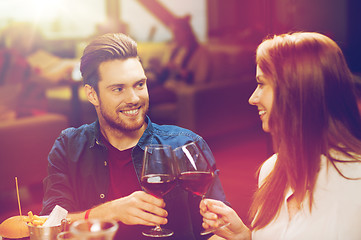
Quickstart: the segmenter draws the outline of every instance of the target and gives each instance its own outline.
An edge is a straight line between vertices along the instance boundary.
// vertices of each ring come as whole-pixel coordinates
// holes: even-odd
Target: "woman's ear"
[[[87,84],[84,86],[84,90],[87,97],[88,101],[94,105],[94,106],[98,106],[99,104],[99,102],[97,94],[94,88]]]

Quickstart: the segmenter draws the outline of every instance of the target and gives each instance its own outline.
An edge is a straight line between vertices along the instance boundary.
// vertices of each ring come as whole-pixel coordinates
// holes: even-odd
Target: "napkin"
[[[58,205],[56,205],[50,214],[48,218],[43,225],[44,227],[48,227],[57,226],[61,225],[62,220],[65,219],[66,219],[68,212],[67,210]]]

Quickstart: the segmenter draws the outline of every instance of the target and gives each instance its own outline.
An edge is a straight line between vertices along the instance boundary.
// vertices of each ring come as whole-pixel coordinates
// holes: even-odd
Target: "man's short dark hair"
[[[84,50],[83,55],[81,59],[81,63],[80,70],[81,71],[84,85],[88,84],[94,88],[97,93],[98,91],[99,73],[98,69],[100,64],[111,60],[122,59],[126,59],[136,57],[138,57],[137,49],[137,45],[135,41],[126,35],[121,33],[110,33],[97,37],[92,41],[88,44]]]

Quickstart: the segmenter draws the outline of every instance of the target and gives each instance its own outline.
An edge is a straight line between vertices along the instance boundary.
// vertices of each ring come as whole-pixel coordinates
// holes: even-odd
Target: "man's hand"
[[[105,203],[93,208],[90,212],[89,217],[90,219],[94,218],[103,219],[113,219],[121,222],[128,225],[146,225],[148,226],[163,225],[167,223],[167,219],[166,218],[168,215],[167,211],[163,209],[165,206],[164,200],[155,197],[142,191],[137,191],[126,197],[121,198]],[[73,222],[80,219],[84,219],[85,212],[74,213],[68,214],[68,218]]]
[[[142,191],[137,191],[126,197],[120,198],[107,203],[102,206],[108,208],[106,212],[110,213],[113,219],[117,220],[129,225],[134,225],[138,224],[143,225],[153,226],[157,224],[159,225],[163,225],[167,223],[167,219],[166,218],[168,214],[166,210],[162,209],[165,207],[165,203],[163,199],[160,199]]]

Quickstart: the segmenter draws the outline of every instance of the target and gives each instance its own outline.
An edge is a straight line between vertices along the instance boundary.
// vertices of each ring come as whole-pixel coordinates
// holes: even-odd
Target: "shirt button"
[[[100,198],[103,199],[105,198],[105,194],[100,194]]]
[[[104,161],[104,166],[107,166],[107,161]]]

